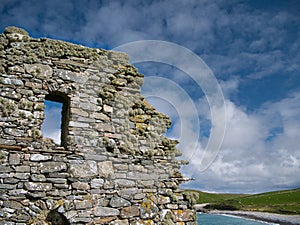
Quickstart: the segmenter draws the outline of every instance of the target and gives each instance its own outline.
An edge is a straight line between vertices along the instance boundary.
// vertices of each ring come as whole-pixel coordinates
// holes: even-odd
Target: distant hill
[[[199,198],[197,204],[210,203],[204,208],[208,209],[229,210],[257,211],[268,212],[284,214],[296,214],[300,215],[300,188],[296,189],[277,191],[251,195],[249,194],[221,194],[209,193],[198,191],[190,191],[192,192],[196,192],[199,194]]]

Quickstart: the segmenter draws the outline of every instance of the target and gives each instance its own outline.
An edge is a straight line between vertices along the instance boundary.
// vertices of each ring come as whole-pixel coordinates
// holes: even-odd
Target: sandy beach
[[[300,215],[287,215],[271,213],[260,212],[246,211],[228,211],[212,210],[207,212],[207,213],[214,214],[221,214],[237,216],[247,218],[263,221],[282,225],[300,225]]]
[[[210,203],[204,203],[202,204],[198,204],[194,205],[195,209],[199,212],[207,213],[212,214],[217,214],[230,215],[247,218],[267,222],[283,225],[300,225],[300,215],[290,215],[271,213],[264,212],[248,211],[239,211],[219,210],[208,210],[204,208],[205,206],[209,204]]]

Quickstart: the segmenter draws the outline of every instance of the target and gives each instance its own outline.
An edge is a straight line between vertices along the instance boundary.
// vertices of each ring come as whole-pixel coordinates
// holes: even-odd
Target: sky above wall
[[[190,50],[204,61],[216,78],[222,90],[226,107],[226,131],[222,145],[215,159],[206,170],[200,172],[199,163],[209,139],[212,126],[211,119],[211,109],[202,88],[186,73],[170,65],[154,62],[138,63],[134,64],[145,77],[145,83],[142,90],[152,104],[161,111],[169,115],[173,121],[173,125],[167,133],[169,137],[181,139],[179,147],[183,152],[183,158],[188,159],[191,163],[182,169],[183,173],[196,179],[183,186],[185,187],[217,192],[235,192],[250,193],[300,187],[300,71],[300,2],[285,0],[246,1],[240,0],[214,0],[188,1],[176,0],[154,1],[105,1],[89,0],[85,1],[35,0],[0,0],[0,28],[1,32],[8,26],[14,25],[24,28],[34,37],[46,37],[64,40],[92,47],[111,49],[130,42],[148,40],[161,40],[175,43]],[[197,148],[191,150],[186,143],[195,142],[194,134],[200,134],[196,141]],[[156,82],[163,78],[167,82]],[[154,89],[159,95],[152,94]],[[173,57],[180,58],[180,54]]]

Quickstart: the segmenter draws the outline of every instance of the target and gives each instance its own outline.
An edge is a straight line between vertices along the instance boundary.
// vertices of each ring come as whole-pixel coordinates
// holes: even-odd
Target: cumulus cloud
[[[300,122],[299,102],[300,92],[292,93],[289,97],[276,102],[270,102],[266,104],[254,113],[248,113],[227,99],[227,130],[222,147],[215,162],[205,171],[201,173],[197,170],[200,158],[200,154],[191,160],[191,167],[184,170],[187,175],[194,177],[198,181],[202,180],[205,182],[193,183],[189,184],[204,189],[218,191],[239,192],[242,190],[249,193],[276,189],[294,187],[298,187],[300,183],[298,176],[300,169],[300,156],[299,147],[297,140],[300,128],[299,126]],[[203,150],[199,148],[199,153]]]

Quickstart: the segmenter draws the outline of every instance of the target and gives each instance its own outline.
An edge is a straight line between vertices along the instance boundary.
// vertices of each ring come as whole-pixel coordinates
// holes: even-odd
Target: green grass
[[[199,197],[198,204],[207,203],[212,203],[217,202],[215,203],[222,201],[230,199],[232,199],[240,197],[247,196],[247,194],[236,194],[218,193],[209,193],[198,191]]]
[[[221,209],[228,209],[247,210],[256,211],[271,212],[285,214],[300,214],[300,187],[299,189],[287,190],[271,192],[264,193],[251,195],[247,194],[216,194],[212,193],[198,192],[199,196],[198,204],[205,203],[210,203],[210,208]]]

